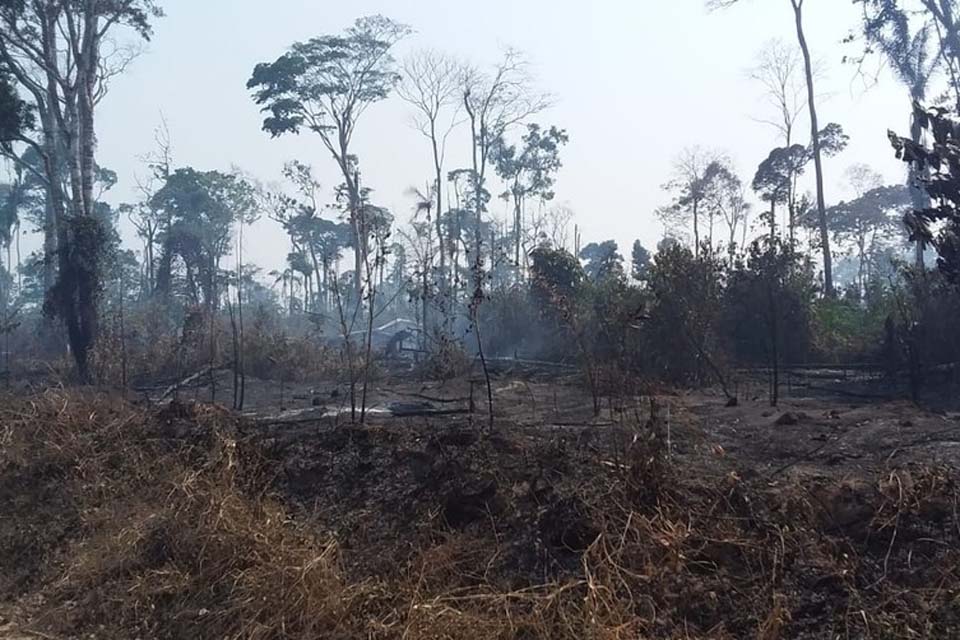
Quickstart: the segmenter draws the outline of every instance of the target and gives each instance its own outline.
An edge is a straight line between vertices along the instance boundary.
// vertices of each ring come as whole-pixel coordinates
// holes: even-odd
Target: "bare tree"
[[[414,127],[430,141],[434,172],[435,223],[439,252],[441,286],[446,287],[447,275],[445,239],[442,226],[443,204],[443,172],[447,142],[451,133],[462,121],[460,117],[463,105],[460,94],[462,65],[454,58],[432,50],[422,50],[407,57],[403,64],[403,79],[397,89],[397,94],[414,108]]]
[[[568,206],[564,205],[549,208],[545,214],[548,238],[553,248],[570,251],[568,245],[569,239],[570,225],[575,216],[575,212]]]
[[[726,162],[722,162],[717,172],[713,187],[707,193],[707,202],[708,210],[715,212],[723,219],[728,231],[728,242],[727,249],[732,253],[736,248],[738,230],[742,227],[746,227],[751,206],[746,199],[746,188],[742,181],[736,174],[732,166]]]
[[[692,223],[694,250],[695,254],[699,255],[702,232],[700,219],[707,213],[705,204],[711,197],[711,192],[714,188],[719,169],[723,164],[723,154],[697,146],[684,148],[674,161],[671,179],[662,187],[674,196],[673,203],[658,210],[658,214],[668,226]]]
[[[550,95],[536,91],[528,63],[518,51],[509,48],[489,75],[472,66],[464,67],[461,76],[461,96],[467,116],[471,137],[471,172],[472,210],[474,215],[475,253],[471,269],[473,276],[473,292],[469,306],[470,313],[486,384],[490,426],[494,421],[492,385],[486,363],[478,317],[479,305],[483,302],[485,277],[482,250],[482,217],[489,199],[485,181],[492,147],[509,129],[551,105]]]
[[[121,211],[125,213],[142,241],[144,248],[145,275],[146,285],[144,289],[145,293],[152,294],[156,283],[156,270],[155,249],[159,233],[169,225],[169,218],[152,206],[151,201],[172,173],[173,157],[171,137],[166,119],[161,117],[161,124],[156,128],[154,137],[156,149],[139,158],[147,165],[148,175],[144,178],[135,175],[136,186],[142,197],[141,202],[130,205],[121,205]]]
[[[527,61],[517,50],[507,49],[502,60],[489,75],[470,65],[463,68],[460,81],[461,95],[466,112],[471,135],[471,157],[473,173],[474,198],[473,207],[479,227],[480,217],[485,210],[489,195],[485,191],[484,185],[492,148],[509,129],[550,106],[551,96],[533,90],[534,80]]]
[[[806,108],[806,94],[800,74],[802,62],[799,52],[781,40],[772,40],[758,53],[756,65],[749,71],[749,76],[762,86],[766,98],[775,111],[775,115],[771,120],[766,116],[757,118],[758,122],[772,126],[782,138],[785,148],[794,143],[794,132],[796,124]]]
[[[795,129],[801,116],[807,108],[807,95],[802,75],[802,56],[796,47],[792,47],[781,40],[772,40],[759,52],[756,66],[750,70],[750,77],[762,86],[766,97],[775,111],[775,116],[771,120],[760,116],[757,121],[774,127],[781,138],[782,148],[788,149],[796,142]],[[785,203],[788,211],[789,233],[791,239],[795,237],[797,185],[801,171],[790,169],[788,177],[789,187],[787,191]]]

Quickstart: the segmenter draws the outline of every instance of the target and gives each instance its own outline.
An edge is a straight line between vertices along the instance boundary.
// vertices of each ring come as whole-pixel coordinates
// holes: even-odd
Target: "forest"
[[[702,144],[634,151],[655,155],[670,174],[661,185],[637,175],[659,206],[643,215],[609,212],[633,244],[597,232],[596,211],[575,211],[561,195],[579,131],[556,117],[560,96],[543,79],[540,59],[505,44],[488,63],[412,43],[417,27],[376,13],[326,25],[251,65],[235,83],[258,114],[262,149],[294,139],[310,152],[276,167],[280,180],[246,171],[241,156],[217,168],[187,164],[178,150],[204,136],[145,113],[136,120],[153,140],[123,167],[100,164],[100,133],[109,125],[111,90],[133,72],[176,4],[159,0],[0,0],[0,640],[36,638],[684,638],[960,638],[960,331],[960,3],[956,0],[858,0],[839,54],[814,48],[812,7],[837,0],[770,0],[791,38],[756,38],[754,63],[742,73],[762,100],[744,105],[757,139],[776,142],[757,158]],[[896,84],[898,119],[877,133],[888,158],[864,157],[822,86],[826,61],[847,78]],[[392,136],[376,115],[388,106],[403,112],[419,143],[386,163],[430,168],[400,194],[379,183],[368,143]],[[758,0],[692,0],[710,21],[752,12]],[[283,246],[268,245],[264,228],[282,233]],[[898,176],[874,168],[893,158]]]

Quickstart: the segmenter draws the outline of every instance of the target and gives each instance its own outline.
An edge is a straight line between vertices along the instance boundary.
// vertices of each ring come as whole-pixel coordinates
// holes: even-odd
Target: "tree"
[[[960,109],[960,10],[956,0],[915,0],[923,10],[904,0],[854,0],[855,4],[861,4],[863,15],[863,31],[868,43],[866,53],[871,53],[875,47],[891,63],[895,71],[910,90],[911,95],[924,89],[938,66],[944,66],[956,108]],[[936,54],[931,56],[927,50],[934,36]]]
[[[951,283],[960,285],[960,143],[957,133],[960,129],[960,125],[947,117],[945,108],[926,110],[918,104],[914,109],[914,116],[922,129],[931,135],[932,141],[929,147],[891,132],[888,135],[898,158],[911,165],[918,175],[929,175],[920,183],[930,200],[930,205],[923,209],[914,209],[905,219],[912,241],[921,241],[924,247],[932,245],[938,254],[938,266]]]
[[[31,148],[43,158],[43,170],[34,172],[47,188],[48,213],[45,228],[45,258],[51,264],[56,255],[57,280],[54,285],[49,268],[44,279],[49,287],[45,311],[64,320],[80,380],[89,381],[87,356],[97,337],[97,306],[102,286],[102,254],[106,233],[95,216],[96,150],[95,112],[111,78],[124,70],[132,56],[122,47],[103,47],[103,43],[110,41],[118,27],[127,27],[144,40],[151,36],[151,20],[163,14],[153,0],[89,0],[82,2],[51,0],[47,2],[0,2],[0,66],[15,80],[21,97],[29,101],[41,127],[36,136],[20,135],[17,150],[7,144],[3,153],[26,168],[21,152],[23,148]]]
[[[587,262],[583,270],[590,280],[598,282],[611,278],[621,279],[624,277],[623,258],[619,253],[616,241],[608,240],[600,243],[590,243],[581,250],[579,257]]]
[[[726,265],[710,247],[705,246],[699,255],[695,255],[690,249],[664,238],[648,274],[647,287],[654,299],[644,326],[645,339],[649,341],[648,350],[649,365],[661,379],[680,384],[698,383],[704,381],[708,373],[725,385],[725,379],[711,356],[715,351],[716,325],[720,317],[722,293],[726,274]]]
[[[296,195],[290,196],[281,192],[270,192],[261,190],[260,198],[270,217],[280,223],[289,236],[294,251],[308,257],[312,268],[311,279],[317,283],[317,297],[313,300],[326,308],[332,288],[331,271],[335,269],[342,255],[343,250],[352,245],[350,225],[322,218],[319,197],[320,183],[314,178],[312,166],[293,160],[284,166],[283,173],[294,189]]]
[[[782,137],[785,149],[791,147],[794,141],[794,130],[801,114],[806,108],[806,97],[802,82],[798,77],[802,61],[796,49],[779,40],[772,40],[759,52],[756,66],[750,70],[750,77],[762,85],[765,95],[776,111],[776,117],[771,120],[761,119],[760,122],[773,126]]]
[[[567,143],[569,139],[565,131],[554,126],[546,129],[536,124],[527,124],[527,131],[522,138],[520,147],[507,144],[502,137],[496,141],[492,151],[497,174],[503,179],[507,186],[507,191],[501,195],[504,199],[512,202],[514,213],[514,260],[518,271],[522,269],[521,252],[525,203],[529,198],[539,197],[542,202],[551,201],[554,196],[553,188],[556,173],[561,167],[559,156],[560,147]]]
[[[173,172],[162,188],[152,198],[150,205],[170,220],[170,225],[161,235],[162,250],[158,265],[157,288],[162,295],[170,295],[172,288],[173,260],[178,257],[184,264],[187,295],[193,303],[203,303],[208,310],[218,310],[220,302],[221,259],[230,252],[234,224],[241,219],[248,220],[257,212],[253,187],[239,176],[213,171],[201,172],[191,168],[182,168]]]
[[[143,290],[150,296],[156,288],[156,264],[155,253],[160,232],[169,229],[170,219],[152,205],[153,198],[159,188],[163,186],[171,175],[173,166],[172,147],[169,131],[165,119],[155,131],[156,149],[141,158],[149,172],[145,179],[136,178],[137,189],[141,195],[141,201],[133,204],[123,204],[121,208],[143,242],[145,269]]]
[[[767,215],[772,237],[776,236],[776,205],[783,204],[787,205],[789,238],[791,243],[796,242],[795,233],[797,225],[808,222],[801,214],[803,208],[798,200],[797,189],[798,180],[814,156],[813,145],[805,147],[795,144],[788,147],[775,148],[759,166],[752,185],[754,190],[766,202],[771,203]],[[829,123],[817,136],[822,155],[829,157],[839,154],[846,146],[849,139],[839,124]]]
[[[866,292],[869,260],[881,240],[895,236],[904,214],[911,206],[910,190],[904,185],[888,186],[869,186],[877,183],[872,182],[858,189],[858,197],[848,202],[842,202],[830,208],[829,215],[831,230],[840,241],[851,241],[854,246],[858,263],[857,280],[857,287],[861,296]]]
[[[736,240],[738,229],[742,229],[745,235],[747,226],[747,220],[751,206],[746,200],[744,185],[727,159],[721,159],[712,169],[710,187],[707,191],[707,209],[710,214],[712,227],[712,218],[719,215],[727,226],[728,232],[728,251],[734,253],[736,246]]]
[[[953,69],[949,64],[944,65],[943,47],[937,52],[931,52],[932,40],[938,31],[934,18],[907,10],[891,0],[855,0],[862,5],[863,31],[867,42],[866,51],[860,60],[861,64],[868,53],[875,51],[884,58],[907,89],[911,104],[924,102],[927,97],[928,86],[934,74],[943,66]],[[928,205],[923,190],[918,183],[920,176],[914,175],[912,168],[908,180],[915,209],[925,209]],[[922,130],[917,119],[911,118],[911,140],[919,145]],[[918,240],[914,257],[917,268],[924,269],[924,254],[922,245]],[[949,4],[943,3],[947,13],[952,16],[953,12]]]
[[[635,240],[632,247],[631,256],[631,274],[634,279],[640,281],[644,281],[651,265],[652,257],[651,253],[642,245],[640,240]]]
[[[485,181],[493,147],[501,141],[509,130],[550,105],[550,96],[530,89],[534,79],[527,62],[517,50],[508,49],[489,75],[474,67],[464,67],[461,77],[461,94],[471,134],[471,148],[473,207],[476,216],[482,215],[489,196],[485,189]]]
[[[825,199],[822,157],[822,146],[816,101],[815,79],[812,58],[804,28],[804,10],[805,0],[789,0],[793,13],[795,30],[803,61],[807,92],[807,107],[810,121],[812,156],[815,166],[816,194],[820,239],[823,261],[824,286],[827,297],[834,297],[832,259]],[[708,7],[728,7],[736,4],[741,0],[708,0]]]
[[[403,66],[403,79],[397,89],[398,95],[415,109],[414,124],[417,130],[427,138],[431,146],[434,174],[433,195],[436,203],[435,218],[440,264],[440,280],[444,287],[448,280],[446,257],[448,253],[445,242],[441,219],[443,212],[443,172],[448,137],[460,122],[459,115],[463,106],[459,93],[462,65],[451,57],[431,50],[424,50],[406,57]]]
[[[15,154],[13,145],[26,139],[32,133],[35,126],[35,116],[30,104],[20,98],[16,85],[11,76],[4,68],[0,66],[0,149],[3,149],[5,155],[9,156]]]
[[[254,100],[267,115],[263,122],[263,129],[274,137],[306,129],[318,135],[340,169],[348,197],[349,222],[353,231],[355,255],[355,287],[357,298],[361,297],[366,248],[359,169],[359,159],[350,149],[359,119],[370,106],[386,98],[401,78],[395,71],[391,48],[411,32],[410,28],[382,16],[377,15],[358,19],[342,36],[326,35],[293,44],[288,52],[273,62],[257,64],[246,86],[254,92]]]
[[[713,197],[712,193],[717,186],[717,179],[726,161],[719,152],[705,150],[699,147],[690,147],[683,150],[675,160],[671,180],[662,188],[673,193],[674,198],[672,204],[660,210],[659,214],[668,224],[675,221],[685,225],[688,221],[692,221],[695,255],[699,255],[701,240],[701,217],[705,214],[704,205]],[[710,208],[711,224],[714,210]]]
[[[795,182],[795,177],[800,175],[809,158],[806,148],[801,145],[793,145],[786,148],[777,148],[771,151],[767,158],[760,164],[753,179],[752,188],[764,202],[769,203],[770,208],[767,213],[771,238],[776,238],[776,206],[782,204],[789,204],[789,228],[791,244],[794,239],[794,213],[791,200]]]
[[[489,425],[493,426],[493,391],[484,353],[478,310],[484,298],[484,285],[486,280],[482,250],[483,240],[483,216],[490,195],[485,185],[491,148],[495,141],[501,139],[509,129],[546,108],[550,102],[549,96],[531,90],[532,77],[527,64],[519,52],[508,48],[500,62],[488,76],[475,67],[465,67],[461,77],[461,94],[470,130],[470,164],[467,201],[473,215],[474,241],[473,245],[474,255],[470,269],[472,276],[472,292],[468,309],[484,374],[489,414]],[[491,245],[491,264],[494,249]]]
[[[779,398],[779,372],[782,361],[800,361],[806,356],[811,340],[810,319],[815,287],[809,261],[799,254],[794,246],[776,237],[760,239],[751,244],[745,261],[738,261],[731,270],[723,296],[724,334],[731,338],[733,352],[743,361],[768,363],[771,371],[770,384],[770,403],[775,406]]]

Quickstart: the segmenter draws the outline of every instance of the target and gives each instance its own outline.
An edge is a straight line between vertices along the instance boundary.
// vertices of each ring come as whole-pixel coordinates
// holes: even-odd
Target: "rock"
[[[775,421],[775,425],[780,426],[791,426],[799,424],[804,419],[808,416],[802,413],[785,412]]]

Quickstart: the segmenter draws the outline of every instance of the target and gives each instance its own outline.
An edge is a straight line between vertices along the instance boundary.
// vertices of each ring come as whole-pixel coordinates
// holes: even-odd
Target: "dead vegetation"
[[[173,404],[161,410],[145,410],[106,396],[51,390],[41,396],[5,400],[0,411],[0,507],[7,516],[0,521],[0,600],[22,632],[57,638],[643,638],[945,638],[960,635],[960,525],[956,468],[907,462],[880,471],[808,478],[786,474],[778,480],[748,472],[719,447],[692,456],[695,441],[709,439],[677,411],[669,433],[679,453],[670,454],[660,410],[605,428],[540,428],[503,424],[487,435],[463,417],[432,425],[410,420],[364,427],[314,423],[294,432],[252,427],[215,406]]]

